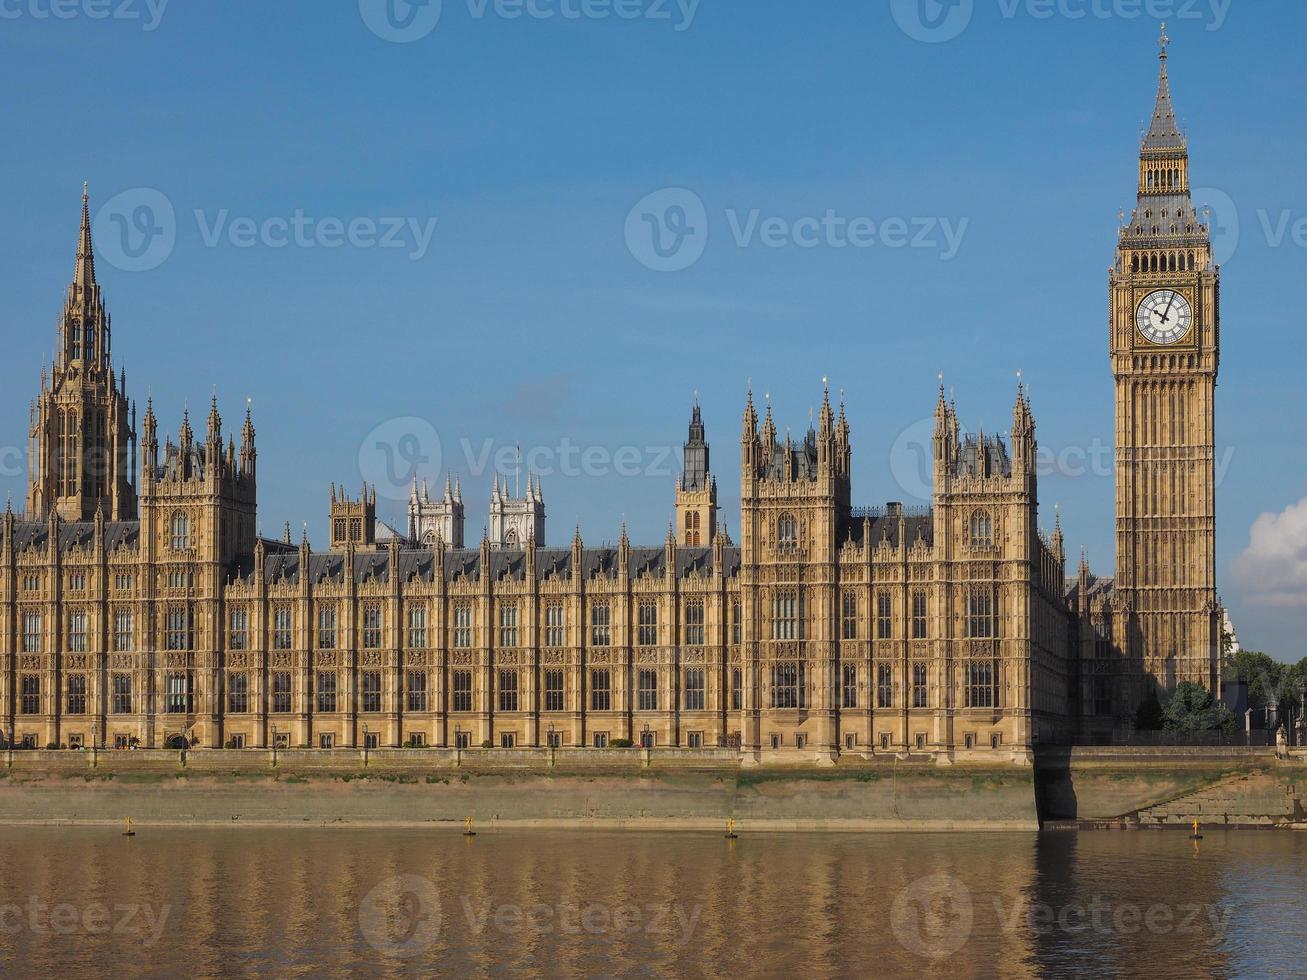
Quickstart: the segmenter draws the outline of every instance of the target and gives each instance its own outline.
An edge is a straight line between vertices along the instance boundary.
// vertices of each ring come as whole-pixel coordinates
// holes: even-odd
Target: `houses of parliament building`
[[[942,388],[935,408],[932,499],[928,508],[853,506],[851,421],[828,394],[803,438],[781,437],[771,410],[748,397],[741,422],[739,541],[723,532],[704,419],[694,407],[668,537],[654,546],[587,547],[579,527],[569,542],[546,546],[543,489],[529,478],[524,496],[497,484],[483,540],[465,545],[462,488],[447,482],[444,496],[414,489],[407,528],[392,533],[377,521],[375,490],[330,491],[328,551],[257,533],[257,437],[249,409],[233,433],[214,402],[199,432],[184,413],[175,434],[163,434],[152,403],[139,416],[113,363],[111,322],[96,272],[86,194],[73,276],[59,317],[57,352],[30,412],[30,483],[23,507],[0,518],[0,734],[9,746],[203,747],[580,746],[736,747],[750,761],[918,753],[954,760],[968,753],[1026,759],[1033,743],[1129,727],[1142,700],[1183,680],[1218,686],[1220,613],[1215,585],[1214,392],[1219,360],[1219,269],[1190,197],[1188,148],[1171,105],[1165,35],[1155,113],[1141,146],[1137,211],[1121,231],[1109,280],[1108,350],[1115,384],[1117,557],[1114,577],[1096,577],[1083,563],[1068,577],[1062,529],[1039,530],[1035,414],[1018,384],[1008,433],[967,435]]]

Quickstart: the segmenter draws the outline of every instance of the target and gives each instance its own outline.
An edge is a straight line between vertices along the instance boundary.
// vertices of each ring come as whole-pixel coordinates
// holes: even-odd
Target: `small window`
[[[20,710],[23,715],[35,715],[41,713],[41,701],[40,697],[41,679],[38,675],[24,675],[21,679],[21,693]]]
[[[844,663],[842,667],[841,676],[842,682],[841,707],[847,709],[856,709],[858,705],[858,674],[857,665],[853,663]]]
[[[504,604],[500,609],[499,626],[499,646],[506,648],[518,647],[519,638],[518,623],[518,608],[516,604]]]
[[[318,612],[318,649],[336,649],[336,606],[324,606]],[[277,649],[290,649],[290,609],[283,610],[277,609],[278,622],[273,633],[273,647],[282,642],[289,644]],[[280,619],[281,613],[285,613],[285,622]]]
[[[685,671],[685,711],[701,711],[705,709],[705,671],[701,668],[692,668]]]
[[[591,670],[591,711],[610,711],[612,707],[611,694],[611,674],[608,668]]]
[[[275,713],[289,713],[292,709],[291,673],[278,671],[271,674],[271,710]]]
[[[228,688],[228,709],[230,713],[237,714],[247,713],[249,709],[248,696],[248,675],[244,672],[229,674],[227,680]]]
[[[779,750],[782,744],[780,734],[773,733],[770,737],[771,750]]]
[[[877,596],[877,639],[893,639],[893,607],[891,595],[887,592],[879,592]]]
[[[564,671],[555,669],[545,670],[544,676],[545,686],[545,701],[544,710],[552,712],[564,711]]]
[[[850,591],[845,591],[842,598],[842,628],[841,635],[843,640],[856,640],[858,636],[858,621],[857,616],[858,610],[857,593]]]
[[[648,600],[639,602],[638,613],[638,631],[637,638],[639,646],[653,646],[657,644],[658,613],[656,601]]]
[[[705,639],[705,606],[703,600],[696,599],[688,601],[685,608],[685,638],[687,646],[703,646]]]
[[[408,610],[408,650],[420,650],[427,647],[427,608],[422,605],[415,605]]]
[[[593,746],[598,749],[606,749],[609,744],[609,732],[594,732],[592,740]]]
[[[379,604],[369,604],[363,608],[362,645],[364,649],[378,649],[382,646],[383,638],[383,613]]]
[[[703,732],[689,732],[687,735],[687,747],[693,749],[701,749],[703,746]]]
[[[565,609],[561,603],[552,603],[546,607],[545,645],[549,647],[562,647],[565,643]]]
[[[317,697],[317,710],[321,713],[335,713],[337,709],[337,678],[335,672],[321,672],[316,675]]]
[[[784,514],[777,520],[777,541],[778,549],[783,551],[797,549],[798,539],[797,521],[794,516],[789,514]]]
[[[518,688],[518,671],[514,669],[500,669],[498,673],[498,711],[503,712],[515,712],[519,711]]]
[[[882,732],[879,736],[880,747],[882,751],[888,751],[890,747],[890,734]]]
[[[361,676],[362,711],[370,713],[380,712],[382,708],[382,680],[380,671],[364,671]]]
[[[171,549],[176,552],[188,551],[191,547],[190,538],[190,524],[189,519],[186,515],[178,513],[172,517],[171,526]]]
[[[424,712],[428,710],[427,686],[427,674],[422,671],[409,671],[406,675],[406,703],[408,712]]]
[[[638,711],[658,711],[657,670],[641,669],[638,673]]]
[[[473,708],[473,675],[471,670],[453,670],[451,674],[451,683],[452,697],[451,710],[455,712],[471,712]]]
[[[924,750],[926,746],[926,737],[925,733],[915,733],[915,745],[918,750]]]
[[[597,647],[607,647],[611,645],[611,608],[608,602],[595,602],[591,607],[591,645]]]
[[[845,738],[845,748],[850,751],[854,750],[856,746],[856,735],[853,733],[846,733]]]

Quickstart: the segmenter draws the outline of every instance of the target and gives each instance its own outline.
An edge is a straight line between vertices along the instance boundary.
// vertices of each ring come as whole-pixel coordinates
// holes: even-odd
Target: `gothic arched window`
[[[173,516],[171,523],[171,547],[173,551],[185,551],[190,549],[190,526],[189,519],[186,515],[179,513]]]
[[[993,528],[991,516],[985,510],[978,510],[971,516],[969,532],[971,547],[976,548],[989,548],[993,546]]]
[[[515,548],[519,546],[519,537],[516,528],[508,531],[505,537],[505,546],[511,548]]]
[[[792,514],[784,514],[777,521],[777,537],[778,547],[785,549],[796,547],[798,539],[797,530],[797,522]]]

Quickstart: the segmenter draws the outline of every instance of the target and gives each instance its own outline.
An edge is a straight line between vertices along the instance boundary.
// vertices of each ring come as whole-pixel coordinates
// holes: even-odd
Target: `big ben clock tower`
[[[1138,205],[1129,224],[1123,228],[1110,281],[1112,366],[1115,380],[1117,557],[1113,636],[1134,678],[1132,700],[1137,704],[1154,690],[1193,680],[1214,691],[1219,681],[1219,614],[1215,580],[1215,478],[1214,397],[1219,365],[1219,269],[1213,258],[1208,228],[1200,221],[1191,198],[1187,139],[1177,125],[1168,82],[1168,38],[1162,25],[1160,79],[1154,115],[1140,149]]]

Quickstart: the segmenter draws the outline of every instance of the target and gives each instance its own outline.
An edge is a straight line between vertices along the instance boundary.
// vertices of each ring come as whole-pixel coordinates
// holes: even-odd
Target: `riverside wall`
[[[1047,748],[1028,759],[1003,753],[968,759],[928,756],[843,756],[825,764],[775,762],[746,766],[735,751],[665,749],[372,750],[18,751],[4,754],[0,771],[0,824],[77,825],[169,825],[247,827],[290,825],[463,829],[469,816],[478,832],[517,828],[724,830],[730,820],[738,831],[1031,831],[1043,826],[1144,828],[1188,825],[1192,820],[1229,826],[1307,826],[1302,800],[1307,793],[1307,753],[1279,760],[1271,749]]]

